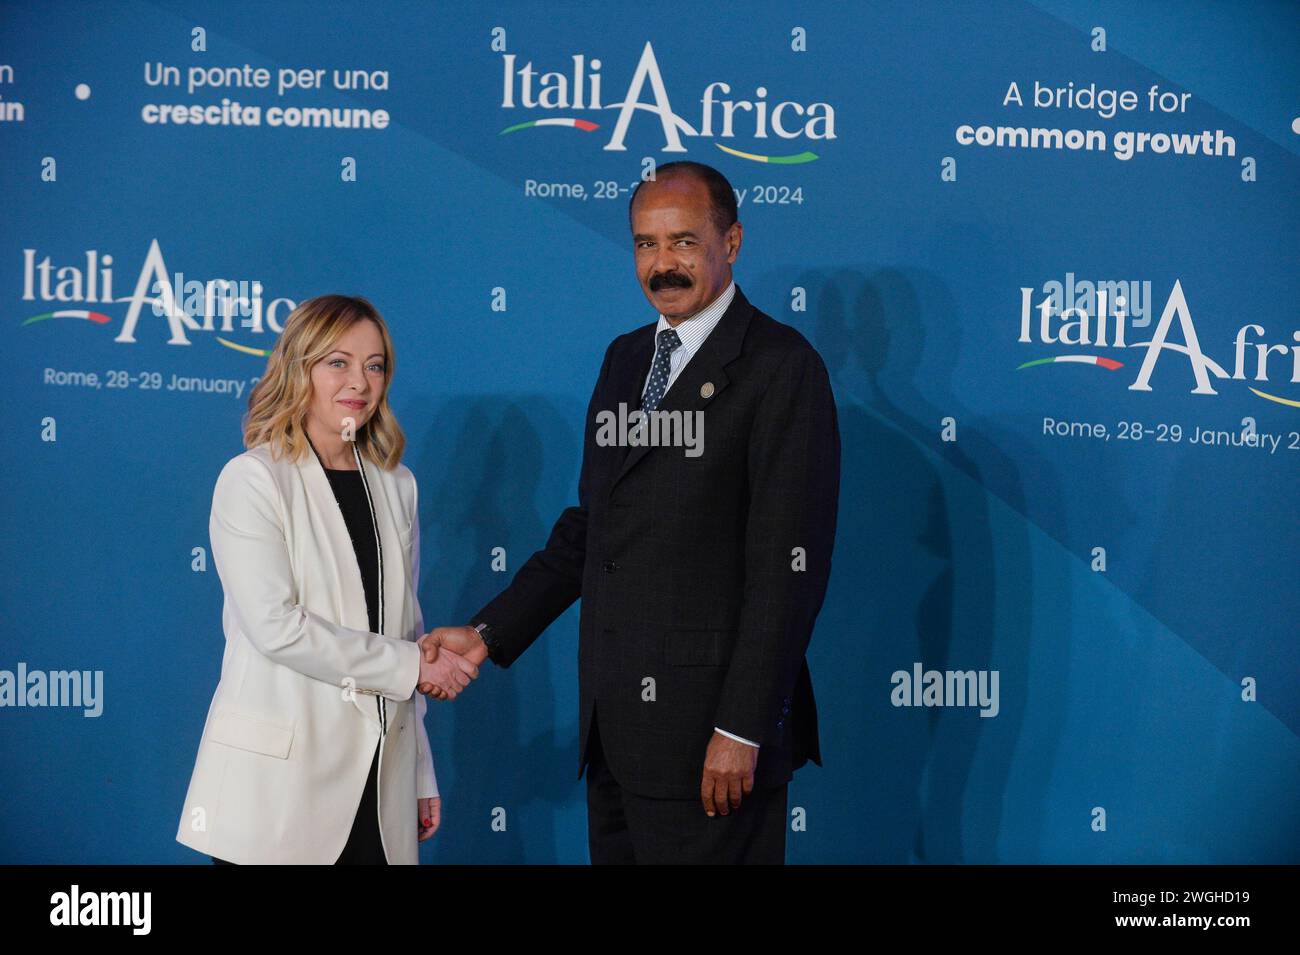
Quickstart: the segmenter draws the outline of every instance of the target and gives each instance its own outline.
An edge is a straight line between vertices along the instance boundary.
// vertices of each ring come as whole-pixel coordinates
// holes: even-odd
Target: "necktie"
[[[642,410],[649,412],[657,409],[665,394],[670,373],[671,352],[681,345],[681,341],[675,330],[669,328],[659,332],[657,336],[657,348],[645,393],[642,400]]]

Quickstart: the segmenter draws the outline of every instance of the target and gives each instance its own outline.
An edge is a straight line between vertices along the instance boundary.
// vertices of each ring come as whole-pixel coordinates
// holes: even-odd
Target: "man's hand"
[[[757,748],[730,738],[715,731],[707,748],[701,787],[701,797],[705,813],[712,818],[717,813],[726,816],[731,808],[740,808],[743,794],[752,792],[758,753]]]
[[[419,642],[425,653],[425,659],[431,663],[437,659],[439,646],[458,654],[476,667],[481,665],[488,658],[488,650],[479,632],[474,627],[463,626],[459,627],[439,627],[432,630]]]
[[[432,633],[418,641],[422,650],[417,687],[417,691],[439,700],[453,700],[478,674],[478,667],[450,648],[439,654],[437,644],[432,642]]]

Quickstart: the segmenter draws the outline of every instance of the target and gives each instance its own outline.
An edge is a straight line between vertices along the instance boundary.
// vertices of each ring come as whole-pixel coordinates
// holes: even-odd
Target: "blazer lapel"
[[[329,481],[315,452],[309,447],[308,452],[295,462],[306,491],[312,526],[327,543],[328,553],[314,555],[318,568],[324,570],[335,578],[334,601],[340,624],[355,630],[369,631],[368,614],[359,566],[346,524]],[[327,564],[328,568],[321,568],[319,564]]]
[[[637,330],[633,342],[626,351],[614,376],[614,408],[607,409],[618,415],[619,404],[625,406],[629,413],[640,406],[641,391],[653,360],[655,325],[651,324]],[[625,445],[620,451],[625,459],[629,450]]]
[[[380,561],[383,601],[382,634],[402,640],[406,636],[404,624],[406,584],[410,571],[407,565],[407,553],[401,542],[401,532],[396,519],[396,489],[391,472],[386,472],[376,464],[362,461],[358,453],[358,462],[363,471],[363,479],[371,498],[376,527],[379,534],[381,549]]]
[[[662,411],[680,411],[684,414],[707,408],[730,383],[724,369],[739,355],[753,308],[737,286],[733,300],[722,317],[666,393],[658,409]],[[613,484],[617,483],[655,447],[648,445],[637,445],[629,448]],[[639,377],[632,384],[635,390],[630,407],[637,407],[641,386],[653,360],[653,330],[647,338],[649,354],[645,356],[644,366]],[[705,389],[705,384],[712,384],[712,389]]]

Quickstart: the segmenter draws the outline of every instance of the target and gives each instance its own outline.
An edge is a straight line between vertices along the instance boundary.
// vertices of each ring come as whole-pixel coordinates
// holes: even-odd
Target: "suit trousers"
[[[377,743],[368,776],[346,845],[335,864],[340,865],[386,865],[387,861],[382,842],[378,820],[377,776],[380,744]],[[235,864],[212,856],[212,863],[230,865]]]
[[[742,798],[740,809],[731,809],[728,815],[706,816],[701,799],[666,799],[641,796],[624,789],[609,771],[599,734],[594,712],[588,744],[587,786],[589,845],[591,864],[784,864],[788,783],[762,789],[756,787]]]

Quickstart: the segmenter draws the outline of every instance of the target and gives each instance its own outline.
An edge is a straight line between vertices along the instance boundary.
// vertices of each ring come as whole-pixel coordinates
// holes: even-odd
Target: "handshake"
[[[478,674],[479,665],[488,657],[488,651],[479,632],[471,627],[436,627],[416,642],[422,650],[417,690],[428,697],[438,700],[453,700]]]

